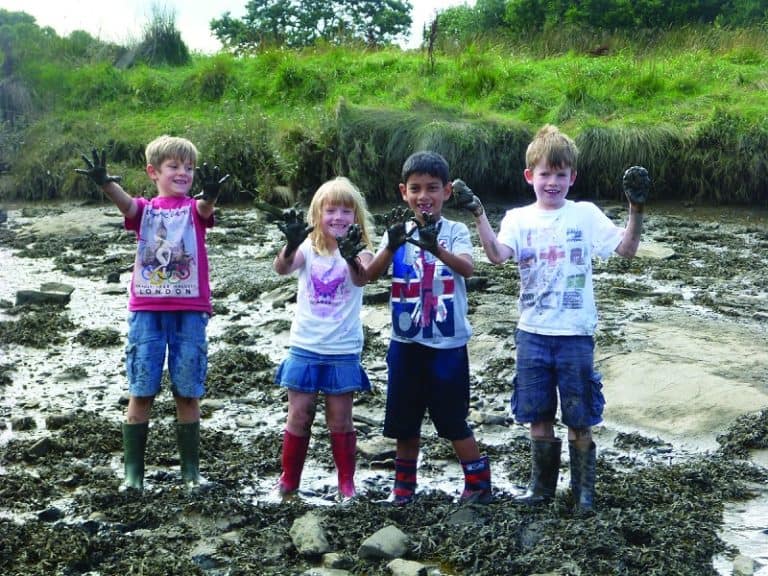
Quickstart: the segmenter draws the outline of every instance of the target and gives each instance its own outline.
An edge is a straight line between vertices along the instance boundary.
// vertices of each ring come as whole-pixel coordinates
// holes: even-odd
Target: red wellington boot
[[[286,430],[284,432],[282,454],[282,473],[278,482],[278,487],[281,495],[287,495],[293,493],[298,489],[302,472],[308,449],[310,438],[309,436],[301,437],[293,434]]]
[[[356,465],[356,431],[342,433],[336,433],[332,432],[330,435],[333,458],[337,469],[339,494],[345,499],[352,498],[356,495],[356,491],[354,481],[354,477]]]

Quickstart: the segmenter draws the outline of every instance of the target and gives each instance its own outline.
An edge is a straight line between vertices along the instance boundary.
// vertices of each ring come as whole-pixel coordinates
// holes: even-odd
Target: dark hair
[[[436,152],[430,151],[420,151],[412,154],[406,159],[403,165],[401,175],[401,182],[406,183],[409,177],[413,174],[427,174],[441,179],[443,184],[447,184],[449,176],[449,165],[447,161],[443,156]]]

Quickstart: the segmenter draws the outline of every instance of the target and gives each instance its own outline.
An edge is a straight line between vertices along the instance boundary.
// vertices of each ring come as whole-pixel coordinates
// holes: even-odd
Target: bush
[[[152,18],[145,28],[143,38],[137,49],[137,59],[153,66],[161,65],[178,66],[187,65],[190,61],[190,53],[179,32],[176,27],[174,12],[164,12],[154,5]]]
[[[187,95],[198,94],[200,101],[217,101],[221,99],[231,85],[235,84],[234,65],[232,56],[221,54],[210,59],[204,60],[201,64],[186,81],[184,90]]]

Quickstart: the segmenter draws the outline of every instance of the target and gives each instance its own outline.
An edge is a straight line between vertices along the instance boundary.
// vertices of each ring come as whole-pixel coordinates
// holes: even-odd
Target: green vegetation
[[[222,202],[249,200],[253,195],[282,201],[305,200],[324,179],[340,173],[352,177],[372,200],[394,199],[402,160],[413,150],[430,147],[447,156],[455,176],[465,178],[479,194],[519,203],[531,197],[522,177],[524,150],[533,133],[544,123],[553,122],[575,137],[582,153],[574,196],[621,200],[620,175],[632,164],[647,165],[654,179],[653,199],[768,205],[768,31],[760,26],[736,29],[708,25],[609,35],[565,28],[535,37],[528,43],[496,38],[411,52],[392,47],[374,49],[319,43],[304,49],[267,48],[247,54],[192,55],[187,65],[151,64],[134,59],[125,67],[126,52],[76,33],[64,39],[0,9],[0,47],[4,56],[0,100],[3,120],[0,147],[0,199],[100,199],[100,194],[72,170],[82,164],[79,153],[106,147],[112,172],[123,175],[125,188],[140,195],[154,193],[143,171],[145,143],[162,133],[186,136],[199,145],[204,161],[215,161],[233,176]],[[173,40],[173,22],[161,21],[160,30]]]

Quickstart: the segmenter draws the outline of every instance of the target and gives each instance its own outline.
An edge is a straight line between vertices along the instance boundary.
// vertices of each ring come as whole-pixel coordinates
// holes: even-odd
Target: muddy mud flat
[[[403,557],[432,575],[667,575],[768,574],[768,214],[749,210],[666,207],[649,210],[639,257],[629,261],[617,258],[595,263],[595,287],[600,315],[596,355],[607,401],[604,423],[597,427],[597,514],[581,519],[572,514],[566,450],[563,455],[558,495],[550,505],[530,510],[513,502],[527,484],[530,466],[527,430],[509,415],[518,283],[514,266],[492,267],[477,248],[475,278],[470,282],[472,399],[471,421],[482,450],[490,456],[496,497],[491,505],[462,507],[456,502],[464,480],[448,443],[437,438],[430,422],[425,423],[417,502],[401,510],[384,505],[393,477],[394,443],[380,436],[386,395],[387,281],[366,287],[364,361],[374,389],[355,401],[358,435],[358,499],[338,504],[328,435],[319,409],[299,497],[284,503],[274,494],[287,398],[273,383],[274,368],[285,353],[295,297],[295,279],[276,277],[270,263],[281,242],[277,229],[249,207],[222,207],[209,239],[215,314],[210,323],[208,392],[202,404],[201,469],[209,484],[194,493],[181,488],[174,432],[174,404],[166,387],[155,403],[147,452],[147,487],[142,494],[119,491],[122,471],[120,426],[127,398],[123,361],[127,284],[136,244],[112,206],[7,206],[8,220],[0,226],[0,573],[11,575],[187,575],[393,574],[392,559],[361,554],[362,543],[380,529],[394,525],[408,537]],[[290,529],[309,514],[319,519],[332,556],[298,552]],[[17,300],[19,292],[68,294],[63,298]],[[622,206],[603,206],[618,223],[627,216]],[[488,206],[492,222],[498,223],[504,209]]]

